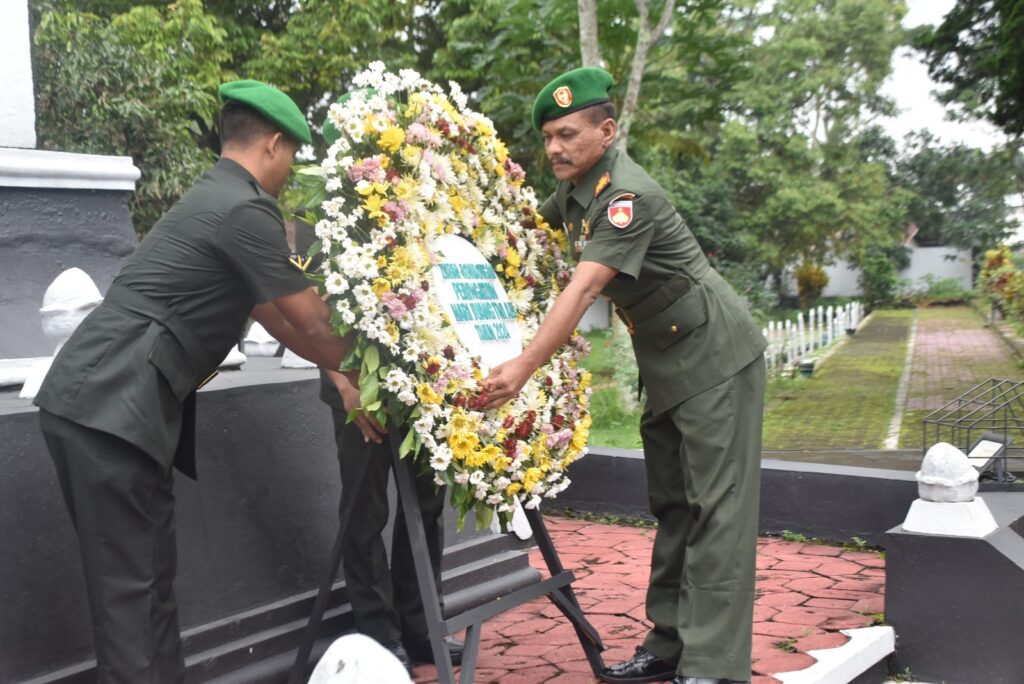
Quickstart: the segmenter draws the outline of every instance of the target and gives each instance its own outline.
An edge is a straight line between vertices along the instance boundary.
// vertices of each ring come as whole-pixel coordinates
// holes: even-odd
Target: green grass
[[[591,353],[581,362],[593,375],[592,385],[594,389],[591,399],[592,428],[589,443],[593,445],[641,449],[639,430],[640,409],[631,409],[623,400],[619,386],[615,378],[615,356],[611,330],[595,330],[587,332],[585,336],[591,345]]]
[[[908,333],[914,313],[910,310],[881,310],[874,313],[870,321],[822,363],[811,378],[773,379],[767,387],[763,445],[765,449],[834,448],[880,448],[885,438],[894,409],[897,390],[905,356]]]

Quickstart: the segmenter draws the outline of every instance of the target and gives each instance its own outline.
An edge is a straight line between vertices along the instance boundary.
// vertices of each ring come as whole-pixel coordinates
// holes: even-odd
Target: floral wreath
[[[328,121],[340,133],[317,170],[326,191],[315,227],[318,240],[309,251],[325,255],[320,273],[313,275],[332,310],[332,323],[339,335],[355,331],[355,346],[341,369],[359,369],[361,409],[385,425],[409,427],[399,450],[429,464],[438,485],[448,485],[460,527],[467,513],[475,507],[478,525],[488,524],[494,511],[507,523],[518,498],[529,509],[564,490],[570,482],[565,473],[570,463],[585,454],[591,420],[588,412],[590,375],[577,363],[590,349],[578,332],[531,377],[518,397],[496,410],[486,410],[480,384],[488,369],[462,344],[432,285],[430,272],[440,260],[426,245],[437,236],[458,235],[471,242],[495,270],[526,343],[535,335],[542,319],[570,277],[564,232],[549,227],[537,212],[537,199],[488,118],[469,109],[463,91],[452,81],[448,94],[410,69],[391,74],[376,61],[352,81],[359,89],[329,108]]]

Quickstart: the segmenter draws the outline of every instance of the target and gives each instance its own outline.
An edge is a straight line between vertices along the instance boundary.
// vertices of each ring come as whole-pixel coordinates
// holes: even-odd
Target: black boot
[[[671,681],[675,675],[675,665],[662,661],[643,647],[639,645],[636,649],[634,656],[628,660],[605,668],[601,671],[600,678],[605,682],[616,684],[639,684],[651,682]]]

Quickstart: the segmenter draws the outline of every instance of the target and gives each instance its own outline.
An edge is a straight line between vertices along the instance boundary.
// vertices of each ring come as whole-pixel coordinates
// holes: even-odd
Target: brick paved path
[[[884,560],[875,553],[764,538],[759,541],[754,634],[752,684],[776,683],[772,673],[803,669],[815,662],[805,651],[842,645],[847,639],[837,630],[870,625],[883,609]],[[602,657],[609,664],[629,658],[648,630],[644,602],[654,531],[553,517],[545,520],[565,567],[576,572],[575,592],[591,623],[597,628],[607,648]],[[481,684],[589,684],[595,681],[571,626],[549,600],[544,597],[500,615],[484,623],[476,683]],[[437,682],[434,666],[420,666],[414,671],[415,681],[422,684]],[[531,552],[531,564],[544,570],[538,551]]]
[[[899,444],[901,448],[923,448],[922,419],[932,411],[974,386],[991,378],[1021,380],[1024,375],[1009,348],[992,329],[984,327],[983,318],[972,309],[964,307],[919,310],[914,351],[910,374],[906,406]]]
[[[1019,378],[1021,373],[1016,367],[1009,349],[993,330],[983,327],[983,321],[977,313],[965,307],[950,309],[923,309],[919,313],[907,406],[908,410],[935,409],[969,388],[992,377],[1007,377],[1008,372]]]

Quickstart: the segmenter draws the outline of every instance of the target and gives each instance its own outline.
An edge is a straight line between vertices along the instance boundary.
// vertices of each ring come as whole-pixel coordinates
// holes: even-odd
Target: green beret
[[[332,145],[340,138],[340,133],[331,121],[329,117],[326,116],[322,127],[324,139],[328,146]],[[335,104],[345,104],[354,94],[364,94],[364,99],[369,99],[377,92],[371,88],[363,88],[350,91],[339,98]]]
[[[610,102],[609,91],[613,84],[613,78],[607,71],[596,67],[585,67],[575,69],[562,74],[550,82],[540,91],[533,104],[532,115],[533,127],[539,131],[543,123],[595,105]]]
[[[240,80],[222,84],[219,90],[220,98],[224,103],[237,102],[247,105],[261,114],[280,130],[302,143],[311,144],[312,139],[308,123],[297,105],[290,97],[274,87],[255,80]]]

